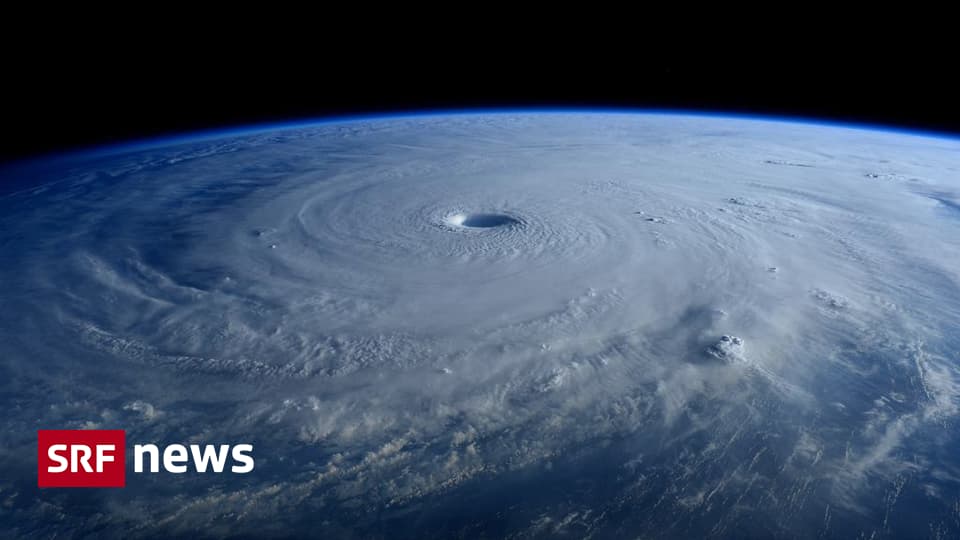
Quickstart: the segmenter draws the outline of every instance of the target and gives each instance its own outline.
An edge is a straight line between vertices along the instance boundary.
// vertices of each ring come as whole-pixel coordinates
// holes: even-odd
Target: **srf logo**
[[[125,487],[125,430],[39,430],[38,435],[38,484],[39,488],[60,487]]]

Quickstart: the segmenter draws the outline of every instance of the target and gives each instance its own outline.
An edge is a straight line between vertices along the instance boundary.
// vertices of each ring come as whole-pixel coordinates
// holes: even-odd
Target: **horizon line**
[[[298,119],[271,121],[256,121],[249,123],[192,130],[177,130],[153,135],[135,136],[129,140],[77,145],[1,162],[0,169],[11,169],[38,164],[53,160],[58,161],[89,157],[100,157],[164,146],[197,142],[204,140],[326,125],[410,118],[426,118],[442,116],[470,116],[524,114],[567,114],[684,116],[699,118],[722,118],[787,123],[867,131],[876,131],[927,138],[941,139],[953,142],[960,141],[960,132],[921,128],[913,128],[880,123],[828,119],[823,117],[697,109],[608,106],[519,106],[515,107],[479,107],[424,109],[305,116]]]

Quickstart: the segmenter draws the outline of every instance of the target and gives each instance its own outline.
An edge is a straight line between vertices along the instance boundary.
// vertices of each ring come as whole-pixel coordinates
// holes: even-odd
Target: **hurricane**
[[[0,434],[0,520],[11,537],[64,536],[140,537],[515,538],[815,538],[956,537],[960,532],[960,371],[960,140],[872,128],[759,118],[653,113],[508,111],[333,120],[169,140],[81,153],[51,164],[0,169],[15,188],[0,196]],[[131,478],[123,490],[37,490],[36,429],[125,429],[129,441],[253,444],[257,469],[243,476],[147,474]]]

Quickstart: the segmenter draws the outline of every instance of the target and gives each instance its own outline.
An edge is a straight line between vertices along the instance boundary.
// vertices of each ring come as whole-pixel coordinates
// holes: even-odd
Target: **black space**
[[[578,51],[576,46],[560,50],[545,46],[517,52],[475,47],[468,52],[447,49],[443,41],[400,46],[387,42],[366,53],[346,54],[343,46],[300,38],[288,44],[275,34],[270,44],[209,44],[204,48],[156,46],[140,51],[122,39],[85,40],[82,35],[48,49],[21,42],[7,44],[2,104],[3,138],[0,160],[5,161],[138,138],[249,124],[348,114],[441,109],[519,107],[597,107],[665,108],[769,114],[885,125],[960,134],[960,109],[955,102],[960,84],[940,63],[919,64],[911,58],[898,61],[866,49],[810,59],[801,54],[769,61],[761,43],[714,55],[710,49],[699,50],[695,60],[623,54]]]

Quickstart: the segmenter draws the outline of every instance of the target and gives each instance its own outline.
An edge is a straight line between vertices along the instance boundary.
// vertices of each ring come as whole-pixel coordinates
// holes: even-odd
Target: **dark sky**
[[[760,44],[731,52],[700,50],[696,58],[665,58],[660,55],[609,54],[543,46],[517,51],[473,47],[468,51],[446,50],[443,42],[396,45],[387,41],[366,52],[346,54],[344,44],[321,43],[310,45],[309,39],[263,44],[210,43],[204,48],[156,46],[128,55],[126,39],[85,39],[81,36],[53,48],[7,47],[2,104],[3,138],[0,161],[37,156],[66,149],[204,129],[333,115],[447,108],[550,106],[668,108],[788,115],[879,124],[960,133],[960,108],[955,105],[960,86],[941,64],[890,59],[865,47],[847,54],[809,57],[800,54],[770,62]]]

